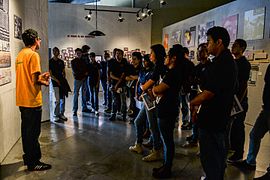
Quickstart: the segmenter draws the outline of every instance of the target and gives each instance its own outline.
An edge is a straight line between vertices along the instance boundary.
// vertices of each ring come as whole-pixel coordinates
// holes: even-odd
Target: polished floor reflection
[[[53,168],[50,170],[42,172],[28,172],[22,161],[22,150],[21,139],[17,142],[1,165],[0,172],[0,179],[83,179],[106,180],[153,179],[151,175],[153,167],[161,166],[161,162],[146,163],[141,160],[142,156],[129,152],[128,147],[134,143],[135,133],[134,125],[124,122],[119,121],[111,122],[108,119],[109,115],[104,113],[101,105],[100,108],[100,114],[98,117],[93,114],[78,112],[78,117],[73,117],[71,110],[71,97],[68,98],[66,106],[68,121],[63,123],[57,123],[53,121],[42,123],[42,133],[40,139],[42,150],[42,161],[52,164]],[[203,173],[198,156],[197,157],[198,148],[187,149],[182,147],[184,143],[185,137],[191,133],[191,131],[181,131],[179,127],[175,131],[176,153],[173,168],[173,177],[170,179],[199,180]],[[246,174],[234,167],[229,165],[226,171],[225,180],[231,180],[235,179],[244,180],[253,179],[254,176],[258,176],[263,175],[270,161],[270,145],[269,133],[263,138],[261,149],[258,156],[257,172]],[[252,127],[247,125],[246,132],[246,139],[248,139],[248,133]],[[146,148],[144,154],[148,152]]]

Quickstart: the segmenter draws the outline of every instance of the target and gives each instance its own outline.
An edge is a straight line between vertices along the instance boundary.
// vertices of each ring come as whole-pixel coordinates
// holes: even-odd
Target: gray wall
[[[19,110],[16,106],[16,84],[15,61],[16,57],[18,53],[24,46],[22,41],[14,38],[14,14],[22,18],[23,30],[26,28],[31,28],[36,29],[39,33],[42,39],[42,46],[39,52],[41,56],[42,66],[42,70],[44,71],[48,70],[48,61],[47,63],[48,55],[47,51],[48,47],[47,22],[48,14],[48,0],[9,0],[9,18],[10,38],[11,60],[12,82],[6,85],[0,87],[0,134],[1,138],[0,145],[0,161],[1,163],[6,155],[21,136],[20,130],[20,126],[21,122]],[[43,120],[49,120],[48,88],[42,88],[43,96]]]
[[[98,11],[98,29],[106,34],[106,36],[91,38],[70,38],[66,36],[70,34],[89,35],[87,34],[95,29],[95,12],[93,11],[91,22],[85,20],[85,16],[89,12],[84,10],[85,7],[92,8],[94,6],[87,6],[71,4],[51,3],[49,5],[49,47],[52,48],[56,45],[60,50],[68,47],[79,48],[86,44],[92,47],[90,51],[94,52],[98,55],[103,55],[105,49],[111,51],[115,48],[122,48],[127,47],[131,50],[139,48],[140,50],[144,50],[149,53],[151,38],[151,18],[149,18],[144,21],[138,23],[136,20],[136,14],[121,14],[126,19],[121,23],[117,21],[118,16],[118,12],[104,12]],[[66,68],[67,79],[73,91],[73,78],[71,68]],[[117,10],[134,11],[134,9],[128,8],[119,8],[118,6]],[[115,7],[105,7],[99,6],[98,9],[110,9],[115,10]]]

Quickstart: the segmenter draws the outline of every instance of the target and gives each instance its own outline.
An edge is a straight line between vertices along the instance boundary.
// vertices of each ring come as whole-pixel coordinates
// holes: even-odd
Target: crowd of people
[[[109,53],[105,52],[102,62],[97,62],[95,53],[89,53],[90,47],[86,45],[75,50],[76,58],[71,61],[72,72],[74,77],[73,116],[77,116],[79,92],[81,93],[82,103],[82,112],[99,115],[99,84],[101,83],[103,91],[103,104],[106,108],[104,112],[110,114],[109,121],[127,121],[127,117],[134,123],[136,131],[136,139],[134,144],[129,147],[130,152],[142,154],[145,148],[150,148],[149,154],[141,159],[147,162],[162,160],[162,166],[153,169],[152,175],[156,178],[170,178],[175,151],[174,136],[174,130],[179,124],[179,119],[182,119],[181,130],[192,130],[192,135],[187,137],[183,148],[199,146],[200,150],[200,160],[206,176],[201,179],[214,180],[223,180],[227,163],[229,163],[245,170],[256,170],[256,157],[258,153],[261,139],[270,129],[270,88],[270,66],[266,71],[263,95],[263,108],[250,134],[250,145],[247,159],[243,160],[245,136],[245,119],[248,108],[248,82],[251,66],[243,54],[247,46],[246,40],[236,39],[232,46],[231,52],[228,48],[230,41],[230,37],[226,29],[222,27],[216,26],[207,30],[207,42],[198,45],[197,52],[197,59],[199,63],[195,65],[189,58],[189,49],[179,44],[173,45],[167,53],[161,44],[152,45],[150,54],[142,56],[141,52],[133,52],[130,63],[124,56],[124,52],[120,49],[114,49],[111,58]],[[66,80],[64,63],[59,57],[59,51],[57,47],[53,48],[53,57],[49,62],[49,73],[41,74],[39,56],[35,51],[40,47],[40,40],[35,30],[26,30],[22,36],[26,47],[19,54],[16,62],[17,84],[17,104],[20,108],[22,116],[22,135],[24,151],[24,162],[30,170],[45,170],[51,168],[51,165],[40,162],[41,154],[38,142],[39,130],[34,137],[30,134],[40,128],[40,122],[34,126],[27,124],[37,118],[41,119],[41,107],[42,103],[40,85],[47,85],[51,77],[56,99],[54,113],[57,122],[67,120],[64,114],[65,110],[65,98],[71,90]],[[255,179],[270,179],[270,166],[267,173],[263,176]],[[232,114],[232,109],[239,105],[241,110],[236,113]],[[37,115],[30,116],[30,112]],[[228,157],[229,152],[234,153]],[[179,115],[182,110],[182,118]],[[30,66],[25,65],[30,62]]]

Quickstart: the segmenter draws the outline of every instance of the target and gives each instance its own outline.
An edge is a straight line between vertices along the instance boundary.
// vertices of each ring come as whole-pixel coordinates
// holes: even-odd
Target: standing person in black
[[[114,48],[113,52],[113,56],[112,58],[108,60],[107,65],[107,91],[108,89],[107,94],[107,110],[106,108],[104,112],[107,113],[111,113],[112,107],[112,90],[111,92],[112,83],[111,85],[112,81],[110,75],[110,66],[111,62],[114,62],[115,58],[115,53],[116,55],[117,48]]]
[[[100,63],[101,68],[100,71],[100,79],[103,90],[103,96],[104,100],[103,105],[105,106],[109,105],[107,104],[108,102],[108,97],[107,99],[108,94],[107,91],[108,93],[107,80],[107,67],[108,61],[110,58],[110,57],[109,53],[105,52],[103,58],[103,59]]]
[[[183,63],[184,55],[179,48],[175,47],[170,49],[164,63],[168,69],[158,86],[153,87],[152,91],[155,96],[157,96],[157,111],[158,123],[163,143],[164,147],[164,161],[163,165],[159,168],[154,168],[152,175],[156,178],[169,178],[171,175],[171,169],[175,151],[174,138],[173,132],[176,120],[178,116],[179,110],[178,106],[179,102],[178,96],[183,82],[183,67],[184,69]]]
[[[80,48],[76,48],[75,51],[77,57],[71,61],[71,65],[72,71],[74,78],[74,87],[73,106],[73,116],[77,116],[78,105],[78,101],[79,93],[80,88],[83,88],[83,84],[86,80],[88,75],[88,71],[86,63],[82,59],[82,51]],[[83,110],[87,109],[86,101],[83,100],[84,99],[83,94],[81,94],[82,98],[82,111]],[[83,90],[80,91],[83,92]]]
[[[67,121],[67,117],[64,116],[65,108],[65,95],[64,91],[63,84],[61,84],[65,78],[65,68],[64,61],[60,59],[59,58],[60,51],[59,50],[57,47],[54,47],[53,49],[53,53],[54,57],[49,60],[49,72],[50,70],[51,79],[55,95],[55,106],[54,115],[57,119],[56,118],[56,122],[63,121]]]
[[[126,77],[127,85],[127,91],[129,95],[130,100],[130,104],[128,110],[128,116],[132,118],[135,118],[137,115],[139,110],[138,109],[136,106],[135,95],[135,91],[137,82],[138,80],[140,70],[141,72],[142,66],[142,56],[140,52],[133,52],[132,55],[132,59],[128,69],[128,76]],[[133,119],[132,120],[131,118],[130,123],[133,123]]]
[[[88,104],[86,103],[90,101],[90,94],[88,82],[88,78],[86,78],[83,83],[81,91],[82,93],[82,100],[84,104]],[[90,50],[90,47],[87,45],[83,45],[82,48],[82,55],[81,59],[84,61],[88,68],[88,72],[89,74],[91,64],[90,63],[89,54],[88,54]],[[92,110],[87,108],[88,107],[83,107],[83,108],[82,112],[86,112],[87,113],[92,112]]]
[[[110,72],[110,76],[112,83],[112,89],[111,87],[113,98],[113,107],[111,116],[109,119],[110,121],[114,121],[116,118],[116,113],[119,106],[119,104],[121,104],[121,108],[122,116],[121,120],[126,121],[126,111],[127,107],[126,102],[126,83],[125,78],[127,74],[126,69],[127,71],[127,61],[124,57],[123,59],[123,51],[119,49],[117,49],[116,52],[115,57],[110,63],[110,68],[109,66]]]
[[[231,130],[229,135],[231,148],[234,152],[232,156],[227,159],[227,162],[232,163],[242,161],[243,157],[244,150],[245,134],[245,127],[244,123],[246,115],[248,108],[248,100],[247,93],[248,83],[250,72],[251,66],[250,64],[243,54],[247,46],[247,44],[245,40],[241,39],[236,39],[232,46],[232,54],[234,55],[236,64],[237,64],[238,70],[238,80],[239,86],[237,94],[237,96],[244,110],[244,111],[232,117],[232,121]]]
[[[190,105],[192,113],[192,120],[198,123],[199,130],[200,157],[202,166],[206,175],[206,180],[223,180],[226,166],[225,134],[228,121],[231,112],[234,93],[236,92],[237,84],[237,66],[228,48],[230,41],[230,37],[227,30],[222,27],[216,26],[207,30],[207,48],[209,53],[215,56],[215,57],[209,65],[206,72],[205,89],[191,101]]]
[[[95,58],[96,56],[94,52],[91,52],[90,55],[91,62],[89,63],[91,64],[90,68],[91,68],[89,72],[89,77],[88,81],[91,95],[91,103],[93,110],[94,108],[95,114],[95,115],[99,115],[98,108],[99,110],[99,100],[98,96],[99,90],[100,72],[101,67],[100,66],[100,65],[96,60]]]
[[[196,65],[194,69],[194,76],[192,86],[191,85],[190,100],[191,100],[197,96],[203,89],[204,91],[205,78],[205,74],[207,67],[208,66],[210,62],[208,58],[209,54],[208,55],[207,44],[205,43],[203,43],[199,45],[197,49],[197,59],[199,62],[200,63]],[[185,138],[188,143],[184,144],[183,148],[184,147],[197,147],[198,145],[198,140],[199,136],[198,127],[196,123],[192,123],[192,135]]]

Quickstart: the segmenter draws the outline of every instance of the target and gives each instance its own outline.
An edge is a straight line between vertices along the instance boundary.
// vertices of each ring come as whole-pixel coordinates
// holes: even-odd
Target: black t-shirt
[[[208,65],[209,65],[210,61],[206,62],[205,64],[199,63],[199,64],[195,66],[194,71],[194,79],[193,83],[194,89],[197,89],[197,85],[199,85],[200,89],[203,90],[204,90],[205,80],[206,82],[205,77],[206,79],[205,74],[206,70]]]
[[[71,61],[72,72],[74,77],[76,80],[80,80],[84,79],[87,75],[85,74],[88,72],[88,68],[86,63],[83,60],[76,57],[76,58]]]
[[[163,77],[166,72],[167,68],[164,64],[155,64],[152,75],[151,75],[150,79],[154,81],[154,82],[158,82],[160,79],[160,77]]]
[[[139,76],[140,70],[143,68],[141,67],[143,66],[139,65],[136,67],[135,67],[131,64],[129,64],[127,70],[127,76],[131,75],[135,76]],[[138,80],[133,80],[128,82],[127,81],[127,86],[131,88],[135,88],[137,81]]]
[[[194,75],[194,66],[195,68],[194,63],[187,59],[184,59],[183,62],[183,67],[184,65],[183,72],[183,77],[184,75],[183,80],[182,91],[180,91],[184,94],[186,94],[190,93],[192,84],[193,83]]]
[[[227,49],[221,53],[218,57],[214,58],[212,63],[210,63],[206,70],[206,77],[205,90],[212,92],[215,95],[209,100],[204,102],[201,106],[198,116],[198,124],[200,128],[205,129],[212,132],[224,132],[226,128],[227,122],[230,117],[231,107],[232,109],[233,96],[237,89],[237,67],[235,62],[229,50]]]
[[[179,93],[183,82],[183,78],[182,71],[183,70],[174,68],[167,70],[167,71],[164,76],[164,77],[161,82],[162,82],[169,86],[169,88],[163,95],[159,101],[157,105],[157,107],[158,117],[162,118],[163,117],[169,117],[167,116],[173,117],[177,117],[177,116],[179,112],[178,103],[179,105]]]
[[[124,58],[120,61],[122,62],[119,62],[115,59],[111,59],[109,65],[109,71],[115,76],[119,78],[120,78],[123,73],[126,75],[127,74],[127,70],[128,64],[126,59]],[[112,79],[112,81],[111,81],[114,86],[118,81],[113,79]],[[123,82],[119,85],[121,86],[125,85],[125,82]]]
[[[265,84],[263,92],[263,108],[266,110],[270,110],[270,65],[268,65],[264,79],[265,83]]]
[[[61,80],[64,78],[63,73],[63,72],[65,68],[64,61],[58,58],[57,60],[54,60],[52,57],[49,61],[49,69],[54,77],[60,81]],[[59,87],[58,83],[56,81],[52,79],[53,88],[54,87]]]
[[[243,84],[246,84],[249,79],[251,66],[247,59],[246,60],[245,56],[243,56],[239,59],[236,59],[235,61],[237,65],[238,71],[238,77],[239,89],[237,94],[239,95],[239,93],[245,91],[245,89],[242,89],[246,87],[244,86],[243,88]],[[244,99],[247,99],[247,90],[244,97]]]
[[[99,83],[99,78],[98,80],[99,76],[98,78],[99,74],[99,71],[101,68],[100,64],[96,62],[92,62],[91,64],[90,62],[89,71],[89,83],[91,84],[95,84]]]

